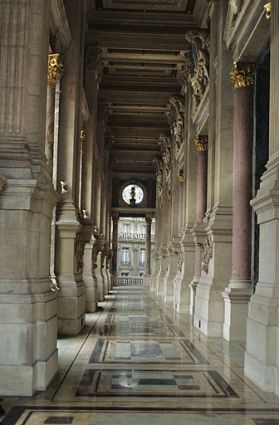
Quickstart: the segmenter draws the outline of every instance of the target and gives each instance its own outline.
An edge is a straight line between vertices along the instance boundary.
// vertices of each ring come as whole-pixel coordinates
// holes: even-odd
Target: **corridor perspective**
[[[190,315],[180,316],[140,286],[115,287],[96,313],[87,315],[87,322],[81,334],[76,337],[59,340],[59,374],[46,392],[38,392],[31,398],[8,399],[7,403],[15,403],[2,425],[80,424],[109,425],[172,425],[279,425],[279,401],[276,396],[262,392],[244,376],[243,367],[245,347],[241,344],[227,342],[221,338],[207,338],[192,327]]]
[[[0,420],[5,425],[77,424],[116,425],[279,425],[279,45],[279,0],[0,0]]]

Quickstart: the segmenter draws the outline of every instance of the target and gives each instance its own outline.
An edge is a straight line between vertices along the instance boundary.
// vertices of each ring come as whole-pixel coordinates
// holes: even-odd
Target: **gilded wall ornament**
[[[196,137],[194,141],[195,143],[195,145],[198,151],[207,151],[208,149],[208,137],[206,136],[202,136],[196,135]]]
[[[211,260],[213,253],[213,244],[211,238],[207,237],[203,245],[201,245],[201,252],[202,270],[207,274],[208,272],[210,258]]]
[[[77,260],[77,271],[81,270],[82,269],[84,265],[83,261],[84,249],[85,243],[80,232],[76,236],[74,244],[75,255]]]
[[[49,54],[48,57],[48,77],[47,75],[48,84],[53,88],[55,88],[57,83],[58,78],[61,76],[63,65],[60,59],[60,55],[58,54]]]
[[[254,64],[248,63],[250,64],[235,63],[234,67],[230,73],[231,77],[231,82],[234,84],[235,88],[240,88],[250,86],[254,84],[254,72],[255,68]]]
[[[267,19],[271,19],[271,13],[272,7],[271,2],[268,2],[268,3],[264,5],[264,9],[266,10],[266,17]]]

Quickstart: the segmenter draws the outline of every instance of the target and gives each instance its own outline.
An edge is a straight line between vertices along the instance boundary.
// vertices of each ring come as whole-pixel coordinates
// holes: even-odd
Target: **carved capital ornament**
[[[63,66],[63,65],[60,59],[60,55],[58,54],[49,54],[48,57],[48,74],[47,78],[49,86],[53,88],[57,87],[56,86],[58,77],[60,77],[62,72]]]
[[[234,84],[235,88],[241,88],[253,85],[254,83],[254,71],[255,69],[254,64],[248,63],[250,64],[235,63],[235,66],[230,73],[231,78],[231,82]]]
[[[199,152],[206,151],[208,150],[208,140],[207,136],[200,136],[196,135],[196,137],[194,141],[196,147]]]

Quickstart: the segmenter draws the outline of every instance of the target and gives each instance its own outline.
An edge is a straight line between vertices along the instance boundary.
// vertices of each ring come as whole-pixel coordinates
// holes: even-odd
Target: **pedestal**
[[[80,259],[77,258],[77,254],[81,247],[82,239],[77,240],[81,227],[80,223],[76,220],[76,211],[73,205],[69,202],[57,207],[57,216],[56,255],[56,265],[55,272],[60,289],[58,303],[58,329],[59,333],[67,335],[77,335],[85,324],[85,287],[82,278],[82,268],[83,264],[79,264]]]
[[[1,249],[0,264],[0,332],[1,344],[3,348],[0,352],[0,394],[5,395],[26,395],[31,396],[38,390],[45,390],[57,372],[58,363],[57,348],[57,293],[51,290],[51,281],[49,277],[50,260],[49,262],[50,230],[53,209],[59,197],[51,185],[40,184],[35,180],[25,180],[7,179],[7,186],[0,193],[1,208],[0,212],[1,236],[5,249]]]

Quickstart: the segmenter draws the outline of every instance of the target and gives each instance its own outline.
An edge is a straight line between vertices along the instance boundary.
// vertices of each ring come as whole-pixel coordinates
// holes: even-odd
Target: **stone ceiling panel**
[[[134,11],[140,11],[173,12],[179,12],[191,14],[193,11],[195,3],[195,0],[95,0],[96,10],[111,10]]]

